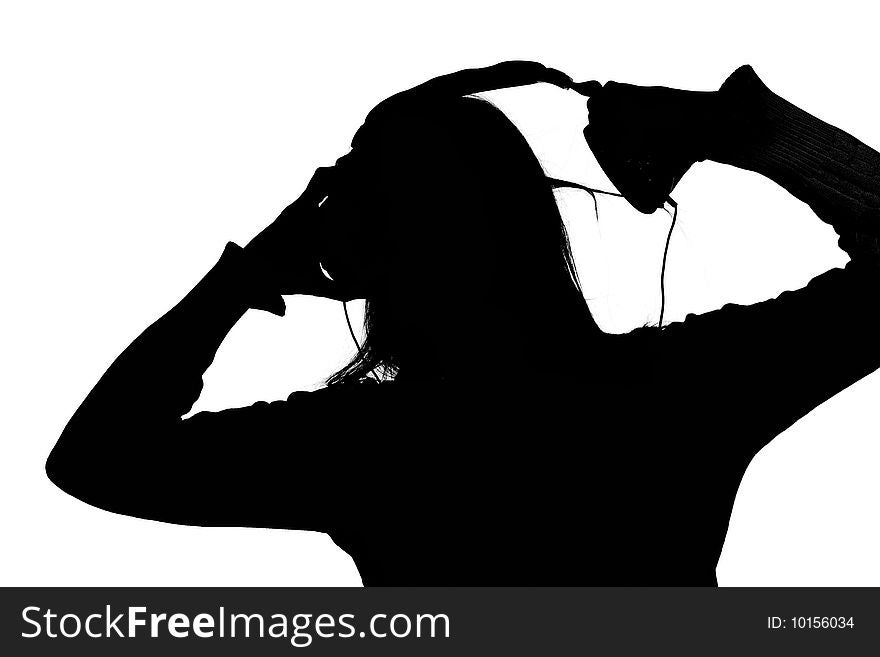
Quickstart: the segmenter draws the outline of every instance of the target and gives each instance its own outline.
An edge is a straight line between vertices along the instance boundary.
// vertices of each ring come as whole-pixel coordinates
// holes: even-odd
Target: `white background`
[[[358,585],[352,561],[324,535],[302,532],[181,527],[116,516],[84,505],[55,489],[43,474],[43,461],[67,420],[110,362],[137,334],[178,300],[213,265],[228,239],[243,244],[299,194],[314,168],[340,156],[368,110],[382,98],[434,75],[509,59],[534,59],[579,77],[714,90],[737,65],[751,63],[771,89],[874,146],[880,145],[876,75],[876,21],[865,3],[773,3],[479,2],[397,2],[4,2],[0,11],[0,271],[4,311],[0,331],[0,583],[8,585]],[[721,585],[880,585],[878,399],[880,374],[846,390],[781,436],[754,460],[740,489],[718,574]],[[718,307],[727,301],[754,302],[803,285],[812,276],[845,262],[831,230],[771,183],[751,174],[706,163],[689,173],[674,195],[680,203],[680,225],[673,239],[667,281],[669,319]],[[211,369],[198,408],[211,409],[285,397],[293,389],[314,388],[353,352],[338,303],[289,297],[287,318],[251,311],[232,332]],[[579,268],[594,314],[608,331],[624,331],[657,318],[659,262],[668,216],[641,216],[618,199],[602,200],[597,224],[589,196],[567,191],[558,197],[573,234]],[[587,117],[582,98],[554,89],[537,87],[491,95],[524,131],[550,174],[610,189],[579,135]]]

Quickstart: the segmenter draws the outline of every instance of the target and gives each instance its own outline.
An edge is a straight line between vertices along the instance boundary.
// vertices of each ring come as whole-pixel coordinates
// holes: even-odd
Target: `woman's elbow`
[[[71,449],[60,440],[46,459],[45,472],[49,480],[61,490],[71,496],[94,506],[105,508],[99,501],[102,496],[106,496],[109,488],[109,482],[105,481],[90,458]]]
[[[80,492],[83,486],[82,477],[78,473],[78,469],[71,464],[71,459],[66,457],[58,444],[48,456],[45,465],[45,472],[50,481],[61,490],[75,497],[80,498]]]

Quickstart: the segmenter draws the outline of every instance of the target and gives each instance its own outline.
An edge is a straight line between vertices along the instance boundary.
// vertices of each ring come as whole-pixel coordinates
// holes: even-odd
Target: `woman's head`
[[[485,373],[525,359],[555,360],[560,345],[594,327],[578,285],[565,230],[549,181],[525,139],[504,114],[486,101],[465,96],[391,116],[361,131],[356,148],[337,163],[335,191],[324,203],[327,253],[323,263],[331,277],[358,290],[366,299],[366,341],[355,360],[330,380],[335,382],[362,377],[371,369],[449,378],[458,373]]]

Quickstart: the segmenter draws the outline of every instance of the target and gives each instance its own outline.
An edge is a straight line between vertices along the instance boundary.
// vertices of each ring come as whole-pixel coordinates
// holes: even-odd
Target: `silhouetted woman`
[[[742,67],[716,92],[691,92],[608,83],[592,90],[587,138],[607,172],[638,208],[656,209],[689,166],[706,158],[758,172],[779,183],[836,228],[852,262],[815,278],[806,288],[749,307],[730,306],[668,326],[609,336],[597,328],[581,293],[552,186],[523,137],[501,112],[480,99],[453,97],[387,114],[360,130],[353,149],[334,168],[319,170],[302,196],[245,248],[230,243],[215,266],[185,298],[135,340],[111,366],[68,424],[46,467],[56,485],[87,503],[121,514],[194,525],[274,527],[326,532],[354,558],[365,584],[547,584],[673,585],[715,584],[715,571],[740,478],[758,449],[810,410],[880,365],[878,325],[880,154],[771,93],[749,67]],[[286,400],[182,418],[199,396],[203,375],[224,337],[249,308],[284,313],[282,293],[367,300],[366,338],[356,358],[317,392],[295,392]]]

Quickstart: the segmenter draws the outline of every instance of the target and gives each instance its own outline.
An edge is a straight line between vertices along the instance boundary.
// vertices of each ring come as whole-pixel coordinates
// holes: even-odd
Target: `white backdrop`
[[[797,104],[873,145],[880,146],[874,17],[865,3],[737,3],[724,11],[713,3],[445,2],[432,7],[410,2],[31,2],[0,4],[0,270],[4,307],[0,333],[0,524],[0,584],[13,585],[358,585],[360,580],[350,559],[322,534],[266,530],[189,528],[127,518],[91,508],[57,490],[43,475],[43,462],[65,423],[114,357],[144,328],[177,301],[215,262],[228,239],[243,244],[299,194],[315,167],[333,163],[376,101],[437,74],[512,59],[535,59],[579,77],[714,90],[737,65],[751,63],[769,86]],[[836,397],[779,437],[754,460],[741,486],[718,573],[721,585],[880,585],[878,398],[880,375],[875,374]],[[769,298],[845,261],[832,231],[796,201],[759,176],[707,163],[690,172],[674,194],[681,207],[667,274],[668,317]],[[198,410],[283,398],[293,389],[314,388],[352,353],[340,305],[320,299],[288,298],[287,318],[250,311],[230,335],[209,373]],[[668,216],[641,216],[619,199],[602,200],[597,224],[589,196],[568,190],[558,197],[573,234],[576,257],[593,312],[607,331],[624,331],[657,318],[657,275]],[[587,117],[582,98],[555,89],[535,87],[490,96],[523,129],[550,174],[611,189],[579,135]]]

